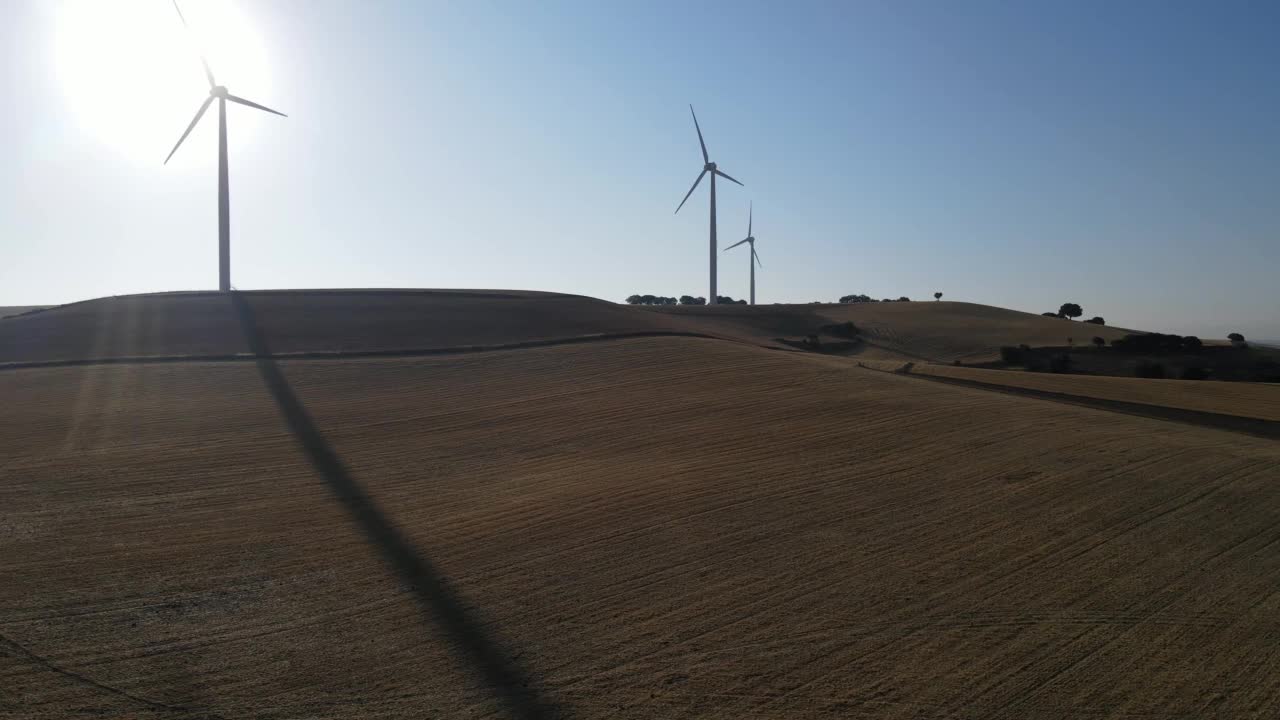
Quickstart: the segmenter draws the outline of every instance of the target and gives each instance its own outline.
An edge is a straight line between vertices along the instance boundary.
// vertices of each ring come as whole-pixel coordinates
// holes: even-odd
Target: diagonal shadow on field
[[[511,717],[533,719],[560,715],[561,711],[530,687],[530,677],[509,658],[437,570],[390,521],[352,475],[321,433],[274,359],[247,299],[234,290],[230,295],[250,350],[256,358],[258,369],[285,421],[314,468],[337,500],[379,553],[413,592],[424,614],[438,625],[448,639],[453,650],[505,707]]]

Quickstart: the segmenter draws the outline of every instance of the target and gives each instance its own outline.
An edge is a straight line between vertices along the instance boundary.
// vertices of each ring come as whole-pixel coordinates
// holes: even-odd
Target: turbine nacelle
[[[216,85],[211,87],[209,92],[210,96],[226,99],[228,97],[229,93],[226,87],[222,85]]]
[[[712,162],[707,162],[704,166],[704,171],[714,173],[717,167],[716,163]]]

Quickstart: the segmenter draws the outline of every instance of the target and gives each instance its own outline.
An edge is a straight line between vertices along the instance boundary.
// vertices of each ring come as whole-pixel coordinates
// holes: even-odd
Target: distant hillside
[[[51,306],[44,306],[34,305],[32,306],[0,306],[0,318],[10,317],[45,308]]]
[[[861,330],[854,352],[862,358],[978,362],[996,359],[1002,345],[1061,346],[1070,338],[1084,346],[1096,335],[1112,341],[1130,331],[958,301],[805,305],[631,307],[580,296],[524,291],[486,290],[300,290],[278,291],[160,293],[96,299],[49,308],[41,312],[7,318],[0,326],[0,362],[34,362],[146,356],[230,355],[250,352],[243,321],[249,316],[274,353],[403,351],[505,345],[602,335],[701,334],[783,349],[778,338],[795,340],[823,332],[823,327],[852,322]]]
[[[203,292],[152,294],[103,298],[66,305],[0,322],[0,363],[143,356],[247,354],[250,348],[243,323],[245,310],[274,353],[406,350],[518,343],[608,333],[662,332],[674,324],[653,314],[586,297],[519,291],[391,290],[305,290],[301,291]]]
[[[904,357],[946,362],[958,359],[966,363],[996,360],[1003,345],[1062,346],[1071,338],[1076,344],[1085,345],[1096,335],[1110,341],[1132,331],[970,303],[921,301],[913,302],[755,306],[734,305],[714,306],[660,306],[648,311],[690,320],[690,325],[711,333],[729,334],[766,342],[778,337],[801,337],[826,325],[854,322],[867,342],[866,352],[869,357]]]

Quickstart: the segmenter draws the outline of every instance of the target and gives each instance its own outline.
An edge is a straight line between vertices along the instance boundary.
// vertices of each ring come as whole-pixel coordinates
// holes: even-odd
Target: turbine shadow
[[[454,652],[472,670],[512,717],[531,720],[560,716],[562,711],[531,688],[529,676],[502,651],[495,639],[488,636],[477,618],[465,607],[456,593],[434,567],[388,519],[353,476],[323,436],[272,356],[266,339],[258,326],[250,304],[239,292],[231,292],[231,297],[242,329],[263,380],[291,431],[318,475],[384,560],[410,589],[423,612],[447,637]]]

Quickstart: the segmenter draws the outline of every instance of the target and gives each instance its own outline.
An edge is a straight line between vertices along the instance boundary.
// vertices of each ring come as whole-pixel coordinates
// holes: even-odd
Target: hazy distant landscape
[[[5,307],[0,307],[0,318],[22,314],[33,310],[37,310],[48,306],[7,306]]]

